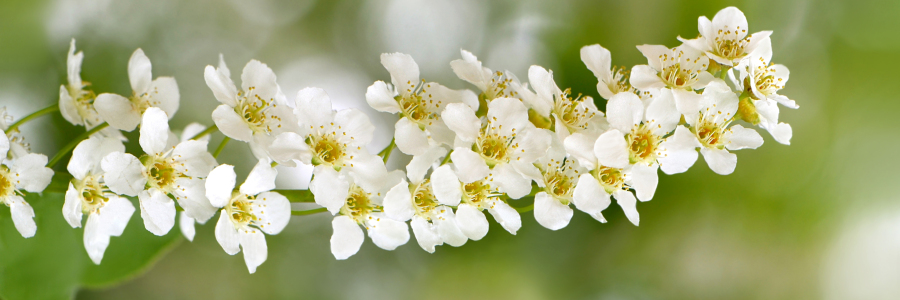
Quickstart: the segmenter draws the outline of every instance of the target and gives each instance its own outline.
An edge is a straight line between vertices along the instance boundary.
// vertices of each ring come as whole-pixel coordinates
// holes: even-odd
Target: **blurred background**
[[[614,65],[646,64],[635,44],[679,45],[676,36],[696,37],[698,16],[712,16],[725,6],[738,6],[748,17],[751,32],[773,30],[774,62],[788,65],[792,76],[783,93],[798,102],[800,110],[782,109],[781,120],[793,125],[792,146],[780,145],[763,132],[766,142],[760,149],[739,151],[738,170],[728,177],[712,173],[701,159],[686,175],[662,176],[655,200],[639,204],[641,227],[632,226],[615,204],[604,212],[610,223],[604,225],[577,211],[569,226],[554,233],[536,224],[531,213],[523,213],[523,227],[515,237],[494,224],[485,239],[457,248],[442,245],[433,255],[423,251],[413,240],[393,252],[381,250],[367,240],[358,254],[345,261],[336,261],[329,251],[330,215],[296,216],[280,235],[267,237],[270,256],[254,275],[248,275],[241,255],[228,256],[213,238],[214,221],[198,227],[194,242],[173,243],[156,262],[122,282],[69,291],[76,299],[336,299],[349,298],[382,299],[415,298],[460,299],[900,299],[900,202],[897,117],[900,107],[897,94],[900,64],[900,1],[614,1],[568,0],[544,1],[414,0],[357,1],[275,0],[166,0],[144,1],[81,0],[5,1],[0,2],[0,105],[17,118],[57,102],[59,85],[65,82],[65,59],[71,37],[85,54],[82,76],[98,92],[130,93],[126,65],[133,50],[141,47],[152,61],[154,76],[175,76],[181,91],[181,108],[169,124],[177,130],[192,122],[211,125],[210,113],[218,104],[203,80],[203,67],[216,64],[221,52],[236,78],[247,61],[256,58],[272,67],[289,99],[305,86],[324,87],[337,108],[357,107],[366,112],[379,129],[370,147],[374,153],[389,143],[395,116],[376,112],[364,103],[365,88],[374,81],[391,79],[379,62],[379,53],[399,51],[411,54],[420,66],[422,78],[456,88],[476,89],[454,76],[448,62],[459,57],[459,48],[474,52],[490,69],[511,71],[524,80],[532,63],[553,69],[559,86],[596,97],[599,107],[606,107],[595,91],[596,78],[583,66],[578,53],[581,46],[598,43],[612,51]],[[35,151],[51,154],[82,130],[57,116],[32,122],[22,128]],[[247,145],[232,142],[218,161],[237,165],[237,174],[246,174],[253,164]],[[280,168],[279,188],[306,188],[310,170]],[[106,256],[129,256],[137,246],[113,237]],[[38,218],[62,219],[58,211],[37,209]],[[400,168],[408,157],[392,156],[389,167]],[[12,241],[12,223],[4,217],[0,225]],[[127,233],[143,230],[137,213]],[[70,256],[86,259],[83,248],[77,248]],[[17,270],[7,266],[0,273],[15,274]],[[217,145],[222,135],[216,134],[210,144]],[[54,220],[59,228],[79,233]],[[134,150],[137,135],[130,133]]]

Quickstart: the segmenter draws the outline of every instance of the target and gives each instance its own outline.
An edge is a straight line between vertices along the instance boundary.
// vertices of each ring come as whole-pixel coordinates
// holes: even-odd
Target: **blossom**
[[[745,14],[735,7],[727,7],[717,12],[712,21],[704,16],[699,17],[698,29],[700,36],[695,39],[689,40],[678,37],[685,45],[703,52],[711,59],[727,67],[735,66],[758,46],[762,40],[767,38],[771,35],[772,31],[762,31],[748,35],[748,23]]]
[[[520,84],[513,74],[509,72],[495,71],[483,66],[481,61],[479,61],[475,55],[468,51],[460,49],[462,59],[458,59],[451,61],[450,65],[455,74],[461,79],[474,85],[483,92],[479,96],[479,107],[486,105],[491,100],[498,98],[515,98],[519,95],[514,88]]]
[[[215,209],[206,198],[203,180],[216,164],[215,160],[207,150],[207,141],[191,140],[179,143],[173,147],[166,147],[169,136],[169,129],[166,113],[159,108],[151,107],[143,114],[140,132],[139,142],[145,154],[139,159],[133,155],[117,151],[106,155],[101,162],[101,167],[104,172],[104,181],[113,192],[121,195],[138,196],[140,201],[141,215],[147,230],[156,235],[164,235],[173,227],[176,213],[172,196],[184,210],[187,215],[200,222],[205,222],[215,213]]]
[[[173,147],[177,145],[178,143],[187,141],[198,134],[204,131],[207,127],[195,122],[187,125],[181,132],[180,138],[170,131],[168,146]],[[178,214],[179,227],[184,237],[190,241],[192,241],[196,233],[194,226],[197,222],[183,211],[179,211]],[[203,141],[209,141],[210,137],[209,135],[205,135],[196,139],[198,140]]]
[[[729,152],[729,150],[737,150],[746,148],[755,149],[763,144],[763,139],[755,130],[738,125],[729,126],[734,120],[734,116],[738,109],[738,98],[724,82],[717,79],[704,89],[699,109],[691,112],[685,112],[685,121],[690,125],[690,129],[700,144],[700,151],[710,168],[715,172],[722,175],[731,174],[735,169],[737,158],[735,154]]]
[[[648,65],[637,65],[632,68],[630,81],[631,85],[641,91],[645,91],[667,87],[671,89],[695,90],[704,88],[713,78],[712,74],[706,71],[709,65],[709,59],[696,49],[683,45],[670,49],[661,45],[641,45],[637,47],[648,60]]]
[[[74,178],[69,184],[65,196],[65,201],[62,212],[65,219],[74,228],[81,227],[83,213],[88,215],[83,237],[85,247],[89,256],[95,264],[100,264],[110,240],[110,236],[120,236],[124,230],[135,209],[130,201],[111,192],[104,182],[101,161],[107,154],[115,152],[124,152],[125,148],[120,140],[114,138],[93,136],[77,144],[67,168]]]
[[[225,135],[233,139],[249,143],[253,154],[259,159],[268,157],[268,147],[278,134],[295,129],[296,123],[289,107],[286,99],[276,81],[276,75],[267,65],[256,60],[249,61],[245,66],[242,72],[241,79],[242,87],[239,91],[231,79],[231,74],[221,54],[218,68],[208,65],[205,69],[204,76],[207,84],[218,101],[222,103],[212,112],[212,117],[219,130]]]
[[[35,235],[36,225],[34,221],[34,212],[32,208],[24,199],[24,194],[21,190],[34,193],[42,192],[50,182],[54,172],[45,166],[48,160],[45,155],[29,153],[10,160],[7,156],[10,150],[10,142],[4,130],[0,129],[0,202],[9,207],[14,225],[23,237],[29,238]]]
[[[458,141],[451,155],[459,179],[467,184],[492,175],[501,191],[508,194],[513,200],[527,195],[531,188],[530,180],[525,178],[517,171],[528,166],[544,154],[549,146],[551,135],[545,131],[535,129],[528,121],[526,109],[521,100],[510,98],[499,98],[490,102],[486,118],[483,122],[478,118],[472,108],[464,104],[449,104],[442,114],[445,119],[454,120],[449,126],[457,135]]]
[[[630,166],[623,167],[612,167],[601,164],[598,158],[602,154],[597,152],[605,146],[597,137],[581,133],[570,136],[564,143],[565,149],[580,165],[589,171],[579,175],[572,194],[572,202],[577,208],[603,223],[607,222],[602,213],[611,203],[610,196],[614,197],[628,219],[635,225],[639,225],[639,215],[636,208],[636,200],[634,195],[629,191],[633,185],[631,179],[634,175],[634,168]],[[557,206],[555,211],[560,212],[564,211]],[[536,202],[535,210],[539,209]]]
[[[570,89],[560,90],[553,79],[553,73],[539,66],[530,66],[529,71],[529,81],[536,93],[523,92],[523,99],[544,121],[535,122],[535,116],[530,116],[533,124],[538,127],[545,121],[551,126],[543,126],[543,128],[551,129],[556,133],[560,140],[565,140],[571,133],[590,131],[599,131],[605,126],[603,118],[604,114],[597,109],[591,97],[579,95],[573,98]]]
[[[177,84],[173,77],[162,77],[152,80],[151,64],[149,59],[141,49],[137,49],[130,58],[128,65],[129,78],[133,92],[132,96],[127,98],[116,94],[107,93],[99,94],[94,102],[94,107],[102,118],[112,127],[120,130],[131,131],[140,123],[142,114],[150,107],[160,108],[170,118],[175,114],[179,106],[180,97]]]
[[[364,240],[364,234],[360,226],[365,227],[373,243],[380,248],[387,250],[393,250],[409,241],[409,230],[407,224],[388,217],[384,212],[383,201],[385,193],[398,182],[402,180],[403,172],[396,171],[383,176],[377,184],[367,189],[355,183],[352,177],[346,180],[347,193],[343,193],[343,187],[321,187],[325,188],[336,188],[344,196],[342,204],[332,222],[333,233],[330,240],[331,250],[335,258],[339,260],[344,260],[357,253]],[[335,176],[347,176],[343,173],[336,173]],[[313,190],[312,183],[309,188]]]
[[[453,134],[442,119],[441,112],[446,106],[452,103],[464,103],[473,109],[478,109],[478,97],[472,92],[468,90],[453,90],[433,82],[420,81],[418,66],[410,55],[399,53],[386,53],[381,55],[382,65],[390,72],[392,85],[377,81],[367,89],[366,100],[370,106],[379,111],[391,113],[400,113],[401,117],[395,124],[395,141],[398,149],[409,155],[421,155],[435,145],[443,144],[452,145],[454,140]]]
[[[573,214],[573,210],[568,206],[573,202],[574,191],[580,174],[586,173],[586,169],[575,163],[574,159],[568,158],[562,142],[558,139],[553,139],[547,154],[535,161],[532,169],[524,174],[534,180],[541,189],[534,197],[534,216],[537,222],[548,229],[557,230],[567,226]]]
[[[489,224],[482,211],[487,210],[501,226],[511,234],[515,234],[521,227],[521,217],[517,211],[506,202],[500,198],[503,194],[494,183],[494,178],[491,174],[487,177],[467,183],[461,182],[451,163],[436,168],[431,176],[431,180],[433,192],[439,203],[452,206],[458,204],[455,214],[457,226],[466,237],[473,240],[480,240],[486,235],[489,229]]]
[[[460,197],[448,203],[443,203],[438,200],[433,191],[433,174],[431,179],[426,179],[425,175],[438,158],[446,154],[446,150],[442,148],[435,148],[424,155],[414,157],[407,167],[407,173],[409,181],[403,180],[387,192],[384,199],[384,210],[388,216],[396,220],[405,222],[411,220],[410,224],[420,247],[433,254],[436,246],[446,243],[456,247],[462,246],[467,241],[467,237],[458,228],[453,211],[449,206],[459,204]]]
[[[215,235],[218,242],[228,255],[235,255],[243,249],[244,253],[244,259],[250,273],[254,273],[257,267],[267,259],[267,245],[263,232],[270,235],[275,235],[285,228],[290,219],[291,213],[291,206],[287,198],[280,194],[271,190],[275,188],[275,179],[277,172],[270,164],[268,160],[262,159],[255,166],[239,189],[235,190],[236,175],[231,165],[220,165],[211,171],[205,182],[206,196],[213,206],[221,208],[220,216],[215,229]]]
[[[74,125],[82,125],[91,128],[104,122],[94,107],[94,102],[96,95],[90,90],[84,90],[91,83],[83,82],[80,75],[82,62],[84,56],[83,52],[75,53],[75,39],[72,39],[68,53],[67,60],[67,75],[68,85],[60,85],[60,92],[59,105],[62,116],[68,121]]]
[[[736,67],[739,73],[738,85],[750,92],[751,99],[742,99],[739,106],[739,112],[744,120],[754,123],[770,132],[777,142],[789,145],[792,134],[792,130],[789,124],[778,121],[779,111],[778,104],[794,109],[800,108],[795,101],[777,93],[785,86],[789,78],[789,69],[782,64],[771,64],[772,51],[770,38],[765,38],[760,42],[758,47],[749,55],[748,59],[742,61],[740,65]]]
[[[611,52],[598,44],[597,44],[582,47],[580,51],[582,61],[593,73],[598,80],[597,89],[601,97],[608,100],[614,95],[623,92],[631,93],[636,91],[629,82],[629,70],[623,67],[615,67],[611,65]]]

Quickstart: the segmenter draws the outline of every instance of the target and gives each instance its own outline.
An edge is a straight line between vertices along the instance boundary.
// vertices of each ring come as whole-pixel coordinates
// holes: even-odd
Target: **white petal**
[[[150,107],[143,114],[141,124],[139,142],[144,152],[151,155],[156,154],[160,154],[167,150],[166,146],[168,139],[169,128],[168,123],[168,118],[165,112],[158,108],[154,107]]]
[[[488,221],[487,220],[483,213],[476,208],[468,204],[463,203],[458,206],[456,213],[456,220],[459,228],[468,238],[476,241],[481,239],[487,234],[489,227]]]
[[[148,92],[151,100],[154,102],[154,106],[163,110],[170,119],[174,116],[178,109],[180,104],[180,95],[176,80],[171,77],[160,77],[152,81],[151,90]]]
[[[141,210],[141,216],[144,220],[145,228],[152,233],[158,236],[162,236],[169,232],[174,225],[176,211],[174,202],[165,194],[155,189],[148,191],[142,191],[139,195]]]
[[[582,174],[579,178],[573,194],[573,202],[578,209],[590,215],[597,220],[603,223],[606,223],[606,219],[602,216],[602,211],[606,209],[611,202],[609,196],[592,175],[588,174]]]
[[[54,173],[51,169],[45,166],[48,160],[44,154],[29,153],[15,159],[10,167],[10,172],[15,178],[15,186],[20,189],[35,193],[42,192],[51,181]]]
[[[78,192],[74,187],[71,181],[68,186],[67,190],[65,194],[65,201],[63,206],[62,211],[63,216],[70,226],[77,228],[81,227],[82,215],[82,201]]]
[[[413,217],[415,213],[412,197],[409,190],[409,185],[404,181],[402,181],[388,191],[385,196],[383,204],[385,213],[391,218],[400,221],[406,221]]]
[[[521,228],[521,217],[517,211],[505,202],[498,200],[494,200],[488,210],[498,223],[511,234],[515,235],[517,231]]]
[[[588,69],[602,82],[609,82],[610,80],[611,56],[610,51],[598,44],[586,46],[581,48],[580,53],[581,59]]]
[[[685,126],[678,126],[673,134],[660,144],[659,149],[662,154],[658,159],[661,169],[667,174],[673,174],[685,172],[696,162],[698,155],[696,148],[702,146],[696,138]]]
[[[638,226],[640,221],[639,214],[636,208],[636,200],[633,194],[630,192],[622,190],[618,190],[613,194],[618,204],[622,209],[629,221],[630,221],[636,226]]]
[[[84,246],[89,256],[94,263],[98,265],[100,264],[110,240],[110,236],[106,234],[102,227],[101,217],[95,214],[91,214],[88,218],[83,235],[83,240]]]
[[[508,196],[513,199],[518,199],[528,194],[531,189],[531,180],[524,177],[519,173],[509,164],[500,164],[495,167],[492,173],[493,177],[497,183],[501,192],[507,193]]]
[[[438,218],[432,219],[442,240],[442,241],[452,246],[457,247],[464,245],[468,239],[466,235],[460,230],[457,224],[456,218],[451,208],[444,206],[438,206]]]
[[[702,96],[693,92],[677,89],[675,90],[671,90],[674,98],[676,108],[680,113],[684,115],[685,120],[688,124],[692,124],[697,121],[701,107],[700,101],[701,103]]]
[[[406,118],[402,118],[395,123],[395,141],[399,150],[408,155],[420,155],[426,152],[430,146],[425,131],[419,128],[418,125],[410,121]]]
[[[132,55],[129,60],[128,67],[129,78],[132,89],[138,94],[146,93],[150,88],[152,77],[151,64],[149,59],[141,49],[137,49]]]
[[[470,52],[461,49],[461,54],[464,59],[457,59],[450,62],[451,68],[459,78],[475,85],[482,91],[487,91],[489,83],[492,74],[490,70],[482,66],[482,63]]]
[[[206,196],[214,207],[223,207],[229,203],[231,199],[232,193],[236,184],[236,175],[231,165],[224,164],[217,167],[211,171],[205,180],[205,184]]]
[[[257,195],[256,199],[252,204],[253,211],[259,220],[255,222],[265,233],[272,235],[280,233],[290,221],[291,211],[290,201],[284,196],[276,192],[264,192]]]
[[[725,145],[728,150],[737,150],[749,148],[750,149],[755,149],[762,145],[764,141],[763,139],[756,130],[749,128],[745,128],[739,124],[728,128],[723,137],[723,139],[728,143]]]
[[[318,166],[314,169],[312,181],[309,184],[309,190],[314,194],[315,202],[319,205],[327,208],[332,214],[336,214],[344,204],[347,198],[349,189],[349,183],[337,172],[333,168],[326,166]]]
[[[97,96],[94,102],[94,106],[100,116],[112,127],[120,130],[131,131],[141,122],[141,112],[136,109],[128,99],[119,95],[107,93],[104,93]]]
[[[631,69],[630,83],[632,86],[642,91],[664,88],[666,85],[659,77],[656,70],[647,65],[636,65]]]
[[[406,223],[394,220],[386,217],[380,216],[376,212],[368,227],[368,233],[373,242],[379,247],[386,250],[393,250],[409,241],[409,230]]]
[[[32,208],[21,196],[15,195],[10,195],[7,200],[7,204],[10,208],[11,216],[15,227],[24,238],[29,238],[35,235],[36,229],[36,225],[33,219],[34,217],[34,212]]]
[[[665,46],[661,45],[639,45],[635,47],[647,58],[649,66],[654,70],[658,71],[662,71],[663,67],[661,63],[662,59],[661,58],[665,55],[672,56],[672,51]],[[632,71],[632,76],[634,74]]]
[[[143,190],[147,180],[143,175],[143,166],[137,158],[130,154],[119,152],[113,152],[104,157],[101,162],[101,166],[104,172],[104,181],[114,193],[131,196],[137,196],[140,191]]]
[[[772,127],[768,127],[766,128],[775,140],[780,143],[786,145],[790,145],[790,140],[792,136],[792,129],[790,125],[782,122]]]
[[[99,164],[100,157],[99,149],[101,142],[101,138],[89,138],[79,142],[79,143],[72,152],[71,158],[67,166],[67,170],[72,174],[75,179],[82,179]],[[4,138],[0,138],[0,140],[7,140]]]
[[[674,97],[671,91],[667,89],[662,89],[658,95],[647,107],[647,110],[645,120],[649,122],[654,134],[662,136],[674,130],[681,118],[681,114],[677,108]]]
[[[643,104],[638,96],[632,93],[620,93],[613,96],[607,103],[607,119],[611,127],[623,132],[630,132],[634,126],[638,124],[643,120],[644,110]]]
[[[534,110],[544,117],[548,117],[553,106],[554,99],[560,92],[558,87],[553,79],[552,72],[545,69],[539,66],[534,65],[529,68],[528,77],[529,75],[529,81],[536,93],[536,97],[528,97],[524,98]]]
[[[244,255],[244,259],[250,274],[255,273],[257,267],[267,260],[267,246],[264,234],[260,231],[254,229],[248,230],[238,230],[241,248],[243,249]]]
[[[10,146],[9,139],[6,134],[4,130],[0,127],[0,157],[4,160],[6,159],[9,149],[10,151]]]
[[[215,235],[218,242],[227,254],[234,255],[240,252],[240,237],[231,220],[231,215],[222,210],[220,214],[220,217],[217,222],[215,230]]]
[[[470,183],[484,178],[490,174],[490,170],[480,155],[467,148],[456,147],[451,155],[451,159],[456,169],[456,174],[462,183]]]
[[[173,194],[180,205],[187,214],[202,224],[209,220],[215,214],[216,208],[211,203],[206,196],[204,179],[195,178],[180,178],[176,179],[175,183],[179,188],[174,190]]]
[[[333,219],[332,223],[333,233],[330,239],[331,251],[335,258],[339,260],[344,260],[357,253],[364,240],[364,234],[358,224],[347,216],[338,216]]]
[[[551,196],[544,192],[540,192],[535,196],[534,205],[534,216],[537,222],[543,226],[551,230],[558,230],[567,226],[569,223],[573,215],[573,210],[568,205],[564,205]]]
[[[491,101],[488,106],[489,106],[487,117],[490,122],[490,126],[497,128],[492,132],[505,136],[511,136],[515,132],[521,133],[527,123],[529,125],[527,109],[520,99],[508,98],[499,98]]]
[[[421,155],[414,156],[406,168],[408,176],[411,182],[421,182],[424,178],[427,171],[442,157],[447,154],[447,150],[442,147],[433,147]]]
[[[747,34],[748,25],[747,20],[743,13],[737,7],[727,7],[717,12],[717,13],[712,20],[712,28],[715,30],[719,30],[736,32],[736,39],[743,39]]]
[[[312,154],[309,147],[305,142],[305,137],[299,135],[293,132],[286,132],[278,135],[269,147],[268,151],[271,158],[280,164],[288,163],[297,160],[307,164],[311,165]]]
[[[306,126],[303,127],[317,127],[330,124],[333,120],[334,116],[334,111],[332,107],[332,103],[326,92],[322,88],[309,87],[299,90],[295,100],[296,104],[294,112],[300,122]]]
[[[651,165],[641,164],[635,164],[632,169],[633,178],[632,181],[632,185],[640,201],[648,201],[652,199],[655,193],[658,183],[658,176],[657,171],[659,167],[655,164]]]
[[[252,137],[252,131],[245,122],[244,119],[235,112],[233,107],[223,104],[215,109],[212,114],[212,118],[217,126],[218,130],[230,138],[248,143]]]
[[[382,112],[395,113],[400,112],[400,106],[394,98],[394,92],[382,81],[377,81],[366,89],[366,102],[374,109]]]
[[[171,156],[177,163],[177,168],[187,176],[198,177],[206,177],[208,174],[217,164],[214,157],[207,150],[207,141],[197,140],[189,140],[180,143],[174,147]]]
[[[596,141],[596,137],[592,137],[589,135],[581,133],[576,133],[571,135],[564,140],[565,150],[577,160],[581,166],[587,169],[592,170],[596,168],[596,158],[594,155],[594,145]]]
[[[549,130],[531,127],[518,131],[518,134],[514,142],[519,144],[519,148],[511,154],[510,162],[525,163],[531,163],[541,157],[545,156],[554,137]]]
[[[387,69],[391,76],[393,83],[399,92],[404,95],[408,94],[407,90],[412,90],[419,82],[419,67],[410,55],[401,53],[383,53],[381,56],[381,64]]]
[[[336,113],[334,118],[336,125],[350,136],[354,138],[347,143],[351,146],[366,146],[372,139],[375,128],[370,121],[367,115],[356,109],[344,109]]]
[[[701,153],[709,166],[715,173],[722,175],[728,175],[732,173],[736,166],[737,159],[736,155],[723,149],[712,149],[703,147],[705,148],[701,148]]]
[[[128,199],[116,196],[111,196],[105,206],[99,209],[99,214],[104,231],[105,234],[109,236],[120,236],[124,231],[129,221],[135,210],[134,206]]]
[[[411,227],[418,243],[424,250],[430,253],[434,253],[435,247],[443,243],[439,235],[435,226],[426,220],[418,216],[415,216],[410,223],[410,227]]]
[[[204,71],[204,77],[206,83],[212,91],[215,97],[218,101],[231,107],[238,105],[235,98],[237,94],[237,90],[233,82],[228,75],[224,74],[222,69],[217,70],[215,67],[207,65]]]
[[[67,57],[67,79],[70,84],[81,84],[82,82],[80,75],[84,54],[79,51],[76,55],[75,50],[75,39],[73,38],[70,43],[70,46]]]
[[[262,192],[271,190],[275,188],[275,179],[277,176],[277,170],[271,166],[271,164],[266,160],[259,160],[249,174],[247,178],[240,188],[240,193],[247,195],[256,195]]]
[[[441,115],[447,126],[456,133],[456,134],[461,140],[472,143],[477,139],[481,126],[481,122],[476,115],[472,108],[465,104],[461,103],[451,103],[446,106]]]
[[[281,92],[276,81],[276,75],[267,65],[256,60],[250,60],[245,66],[242,72],[241,79],[242,90],[247,92],[247,98],[254,98],[255,95],[266,101],[272,101],[276,98],[283,98],[283,95],[279,95]]]
[[[433,192],[439,203],[451,206],[455,206],[459,204],[462,196],[461,184],[455,173],[453,171],[450,165],[443,165],[434,170],[431,175],[431,181]]]
[[[196,232],[195,227],[195,220],[184,213],[182,211],[179,215],[179,227],[183,236],[188,240],[192,242]]]
[[[594,154],[597,158],[599,164],[610,167],[617,168],[623,168],[629,166],[629,155],[627,142],[624,137],[623,133],[615,129],[611,129],[599,136],[594,145]]]

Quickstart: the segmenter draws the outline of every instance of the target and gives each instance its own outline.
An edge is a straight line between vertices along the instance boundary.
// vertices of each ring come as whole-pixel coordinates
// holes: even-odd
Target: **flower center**
[[[83,180],[74,180],[74,187],[80,192],[82,203],[82,212],[88,214],[95,211],[104,206],[108,199],[105,194],[108,190],[100,181],[100,176],[88,175]]]
[[[740,58],[746,55],[745,50],[749,43],[749,40],[752,35],[748,35],[743,39],[738,39],[738,34],[742,33],[746,33],[746,29],[742,29],[738,26],[735,30],[731,30],[726,27],[725,29],[720,29],[714,39],[715,46],[713,52],[720,57],[732,60]]]
[[[227,213],[230,214],[232,221],[238,228],[242,228],[260,219],[254,215],[252,203],[255,201],[255,196],[249,196],[235,191],[233,193],[231,203],[226,208]]]
[[[478,208],[487,208],[488,205],[487,200],[490,198],[499,196],[500,194],[496,192],[494,188],[490,184],[483,180],[478,180],[471,183],[465,184],[463,187],[463,201]]]
[[[140,94],[133,92],[133,96],[129,99],[132,103],[133,107],[137,109],[141,114],[150,107],[158,107],[160,104],[160,102],[151,97],[151,94],[157,94],[158,92],[155,87],[153,91]]]
[[[342,166],[342,160],[346,154],[346,144],[338,142],[334,133],[316,136],[311,134],[306,141],[312,150],[314,155],[312,162],[313,165],[326,164],[333,166],[338,171]]]
[[[485,99],[489,101],[497,98],[501,98],[505,97],[514,98],[517,96],[517,92],[510,90],[510,85],[513,80],[500,71],[496,71],[493,75],[487,90],[483,94]]]
[[[7,197],[17,193],[17,189],[15,187],[15,181],[13,180],[8,168],[6,166],[0,165],[0,199],[4,199]]]
[[[611,81],[606,83],[608,86],[610,91],[614,94],[621,92],[633,92],[634,90],[629,81],[630,74],[630,70],[624,67],[616,67],[614,66],[611,71],[612,75]]]
[[[766,96],[774,94],[779,90],[783,88],[784,86],[783,78],[776,78],[774,68],[769,68],[765,62],[760,59],[763,63],[763,66],[758,66],[753,75],[754,84],[759,92]],[[750,86],[750,83],[745,81],[745,86]],[[747,80],[749,80],[748,76]]]
[[[724,145],[720,145],[726,126],[720,126],[704,118],[700,120],[699,124],[695,127],[691,129],[700,142],[706,147],[723,149]]]
[[[660,61],[660,64],[663,68],[659,75],[662,80],[670,87],[677,88],[689,88],[691,85],[699,80],[699,71],[697,70],[682,68],[681,61],[684,55],[684,51],[679,51],[676,55],[664,54],[659,57]],[[701,57],[698,57],[694,63],[698,62]]]
[[[508,162],[510,158],[510,154],[518,148],[518,144],[514,142],[516,134],[513,128],[511,136],[502,135],[494,132],[495,129],[499,130],[503,126],[495,127],[490,123],[481,129],[481,133],[472,146],[473,151],[480,154],[485,161],[487,165],[491,168],[500,163]]]
[[[622,189],[625,185],[625,181],[623,171],[622,169],[616,168],[605,167],[601,166],[601,167],[595,170],[595,177],[608,194],[612,194],[616,191]]]
[[[414,187],[411,191],[415,206],[416,213],[427,220],[430,220],[434,210],[438,205],[436,198],[432,190],[431,184],[429,179],[425,179],[423,182]]]
[[[171,192],[175,186],[175,181],[179,178],[185,176],[174,167],[175,162],[172,158],[167,159],[159,156],[149,156],[146,160],[145,166],[146,172],[145,176],[148,178],[148,185],[166,192]]]
[[[370,200],[370,195],[360,187],[354,184],[351,184],[345,204],[341,209],[341,213],[353,219],[360,224],[364,224],[371,212],[375,211],[378,206]]]
[[[593,101],[592,97],[584,97],[580,94],[573,99],[570,95],[570,89],[566,89],[554,102],[554,111],[555,117],[562,121],[569,129],[576,130],[583,130],[587,128],[589,122],[596,114],[596,112],[590,112],[588,106],[583,106],[579,109],[580,104],[585,101]]]
[[[656,148],[662,140],[656,135],[650,132],[650,127],[643,123],[633,128],[631,133],[626,135],[626,140],[629,145],[629,159],[632,164],[640,162],[648,163],[649,164],[655,161],[656,157]]]
[[[263,99],[256,94],[250,95],[250,92],[254,90],[254,87],[249,87],[247,93],[241,92],[238,93],[238,105],[234,108],[236,113],[241,116],[251,129],[254,132],[270,133],[272,129],[268,123],[270,118],[278,118],[275,116],[266,115],[268,110],[276,106],[271,99],[267,100]]]
[[[561,202],[566,205],[571,201],[576,183],[575,178],[569,176],[562,170],[554,169],[544,174],[544,179],[546,186],[545,190]]]
[[[407,95],[403,96],[402,94],[395,97],[401,109],[401,115],[407,118],[412,122],[418,124],[420,128],[424,130],[424,127],[432,124],[434,120],[440,119],[436,109],[441,107],[442,101],[432,99],[432,95],[427,92],[426,87],[430,89],[430,85],[425,83],[423,79],[418,85],[411,84],[413,83],[408,81]]]

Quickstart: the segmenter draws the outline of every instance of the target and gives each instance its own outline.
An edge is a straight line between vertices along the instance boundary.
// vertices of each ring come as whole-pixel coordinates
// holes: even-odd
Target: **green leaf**
[[[65,184],[54,179],[54,183],[43,195],[31,194],[25,197],[34,210],[37,232],[33,238],[24,239],[13,225],[8,208],[0,206],[0,298],[13,300],[20,299],[72,299],[79,288],[109,286],[139,275],[151,267],[153,263],[183,240],[177,228],[161,238],[145,231],[137,200],[131,199],[136,209],[122,237],[112,237],[101,265],[94,265],[85,251],[82,238],[83,228],[73,229],[64,219],[61,213],[65,195],[55,188]]]

